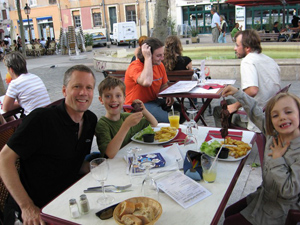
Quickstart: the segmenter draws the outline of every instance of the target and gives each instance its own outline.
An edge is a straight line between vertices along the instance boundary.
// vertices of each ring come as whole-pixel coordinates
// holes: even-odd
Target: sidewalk
[[[98,99],[99,94],[97,88],[98,85],[104,78],[103,74],[96,71],[93,67],[93,52],[88,52],[80,54],[88,56],[86,59],[75,61],[70,61],[70,57],[66,55],[52,55],[33,58],[29,58],[27,61],[29,72],[37,75],[41,77],[45,84],[49,93],[51,101],[57,100],[63,97],[62,92],[63,73],[70,67],[77,64],[83,64],[90,67],[94,71],[96,78],[96,85],[94,93],[94,98],[90,110],[96,114],[98,118],[105,115],[105,110],[103,105],[101,105]],[[253,168],[249,166],[254,162],[260,164],[256,146],[252,150],[252,151],[239,178],[230,198],[227,204],[231,204],[246,196],[248,194],[256,190],[256,188],[261,184],[261,167]],[[292,83],[290,91],[300,97],[299,89],[300,87],[300,83],[299,79],[294,81],[282,81],[282,86]],[[211,41],[211,35],[202,35],[200,38],[200,43],[212,44]],[[2,61],[0,64],[0,71],[3,79],[5,79],[5,75],[7,71]],[[213,117],[206,114],[205,119],[209,126],[214,126]],[[212,100],[212,108],[220,103],[218,100]],[[94,140],[93,147],[93,151],[97,150],[96,142]],[[235,86],[240,87],[240,82],[238,79]],[[218,224],[223,224],[223,217]],[[227,42],[231,41],[231,39],[228,35]],[[183,43],[187,39],[182,39]],[[53,68],[49,68],[54,65],[56,66]],[[124,46],[124,48],[128,48],[128,46]],[[202,125],[200,121],[198,125]],[[112,46],[114,49],[116,46]]]

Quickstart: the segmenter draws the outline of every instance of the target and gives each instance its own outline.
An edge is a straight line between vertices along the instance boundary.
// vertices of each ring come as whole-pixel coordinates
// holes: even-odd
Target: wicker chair
[[[2,125],[0,125],[0,152],[4,146],[15,131],[22,121],[22,119],[18,119],[6,123]],[[1,178],[0,179],[0,224],[2,224],[3,216],[3,212],[6,200],[9,194]],[[18,160],[16,164],[16,166],[19,172],[20,165]]]

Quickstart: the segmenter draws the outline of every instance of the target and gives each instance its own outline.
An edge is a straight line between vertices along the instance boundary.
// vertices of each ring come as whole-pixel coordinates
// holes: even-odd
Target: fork
[[[128,184],[128,185],[121,186],[113,185],[104,185],[104,187],[113,187],[117,189],[118,190],[123,190],[128,188],[132,186],[132,184]],[[100,189],[98,188],[100,188],[101,190],[102,186],[97,186],[95,187],[91,187],[86,190]]]
[[[114,190],[109,189],[111,190],[105,190],[105,192],[117,193],[121,193],[133,191],[131,190],[122,190],[118,189]],[[84,193],[95,193],[102,192],[102,189],[100,188],[98,189],[90,189],[84,190]]]

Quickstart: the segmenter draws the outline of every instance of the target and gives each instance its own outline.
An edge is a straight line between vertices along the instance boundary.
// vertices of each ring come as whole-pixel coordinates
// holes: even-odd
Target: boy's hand
[[[124,125],[130,127],[132,127],[136,125],[140,122],[143,117],[143,116],[142,112],[136,112],[138,113],[133,113],[126,118],[123,124]]]

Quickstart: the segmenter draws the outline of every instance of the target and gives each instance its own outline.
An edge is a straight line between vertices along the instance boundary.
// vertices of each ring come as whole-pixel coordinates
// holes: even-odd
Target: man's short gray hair
[[[217,12],[216,8],[215,7],[211,7],[211,11],[216,12]]]

